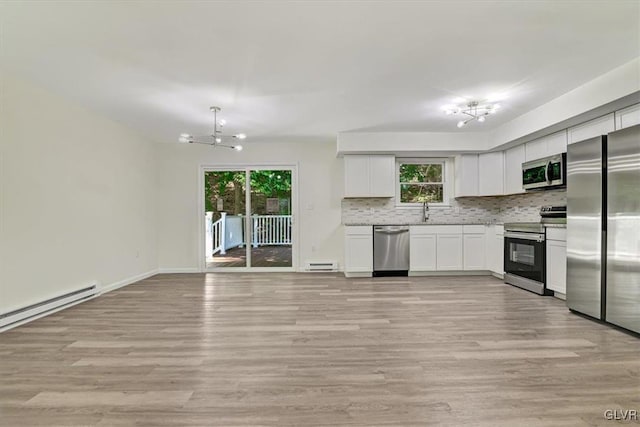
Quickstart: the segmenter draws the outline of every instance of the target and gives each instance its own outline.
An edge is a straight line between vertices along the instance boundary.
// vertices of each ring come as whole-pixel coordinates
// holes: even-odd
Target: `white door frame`
[[[298,163],[270,163],[250,164],[242,163],[240,164],[218,165],[200,165],[199,169],[198,184],[197,222],[198,226],[198,252],[199,262],[199,272],[297,272],[298,263],[299,228],[298,223]],[[205,235],[203,226],[204,210],[204,195],[205,191],[204,180],[204,172],[229,171],[266,170],[291,170],[291,206],[292,236],[293,240],[292,245],[292,267],[229,267],[207,268],[205,257]],[[251,211],[250,196],[250,191],[245,191],[246,203],[247,210]],[[246,230],[251,230],[250,225],[246,224]],[[250,251],[246,260],[250,262]],[[247,216],[246,221],[250,222],[250,216]]]

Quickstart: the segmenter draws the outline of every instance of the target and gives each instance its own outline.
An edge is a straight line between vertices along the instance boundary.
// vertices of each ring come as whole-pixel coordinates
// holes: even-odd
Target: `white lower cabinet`
[[[484,233],[482,234],[463,234],[463,248],[464,270],[485,270],[486,266],[485,251],[486,241]]]
[[[555,234],[560,234],[559,239],[564,237],[564,233],[558,233],[558,231],[565,232],[565,230],[548,230],[547,234],[546,249],[546,285],[548,289],[562,294],[566,294],[566,267],[567,263],[566,244],[566,240],[553,240]],[[551,231],[557,232],[552,234]]]
[[[345,263],[344,268],[345,274],[352,273],[372,273],[373,269],[373,235],[371,226],[347,226],[345,229]]]
[[[504,238],[503,234],[499,234],[501,235],[496,235],[495,242],[495,246],[497,249],[495,257],[495,262],[494,269],[490,270],[496,273],[502,275],[504,274]]]
[[[410,230],[410,271],[436,271],[436,234],[422,234],[414,231],[412,234]]]
[[[486,266],[488,270],[494,273],[502,275],[504,274],[504,229],[502,225],[487,225],[486,240]]]
[[[436,266],[438,271],[463,270],[463,238],[462,234],[437,234],[437,243]]]
[[[486,225],[419,225],[410,227],[410,271],[415,272],[444,271],[488,271],[486,256]]]
[[[491,271],[503,275],[503,226],[467,225],[415,225],[409,227],[410,233],[410,272],[461,271]],[[344,271],[346,276],[370,276],[373,271],[373,239],[372,226],[345,226],[345,252]]]

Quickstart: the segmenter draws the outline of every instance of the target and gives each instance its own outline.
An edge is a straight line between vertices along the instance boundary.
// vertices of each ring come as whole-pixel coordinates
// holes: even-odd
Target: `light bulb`
[[[243,140],[244,139],[246,139],[246,134],[242,133],[234,135],[235,138]]]
[[[243,146],[241,145],[237,145],[232,148],[235,148],[233,149],[237,151],[241,151],[243,150]]]
[[[215,140],[216,143],[221,143],[222,141],[223,140],[219,137],[216,137]]]
[[[477,118],[478,122],[482,122],[481,123],[485,121],[485,117],[483,116],[481,116]]]
[[[459,128],[463,128],[461,127],[465,126],[466,123],[464,121],[460,121],[457,123],[457,127]]]

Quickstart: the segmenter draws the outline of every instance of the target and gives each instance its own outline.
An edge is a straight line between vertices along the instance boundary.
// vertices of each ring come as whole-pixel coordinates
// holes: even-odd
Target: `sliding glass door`
[[[204,269],[209,271],[252,270],[277,270],[288,271],[293,269],[294,226],[293,219],[294,209],[293,190],[295,167],[244,167],[235,169],[204,168],[203,172],[204,176]]]
[[[252,266],[259,267],[292,267],[292,231],[291,198],[291,170],[263,170],[250,170],[251,202],[251,252],[250,257]]]
[[[205,261],[207,269],[223,267],[230,268],[247,267],[246,247],[248,237],[245,229],[246,201],[247,188],[246,183],[246,174],[245,170],[204,171],[205,245]]]

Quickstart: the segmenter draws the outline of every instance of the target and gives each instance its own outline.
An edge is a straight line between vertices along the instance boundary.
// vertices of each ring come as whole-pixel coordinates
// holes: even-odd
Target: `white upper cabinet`
[[[505,174],[504,178],[505,194],[515,194],[524,192],[522,185],[522,163],[525,162],[525,145],[520,145],[505,151]]]
[[[370,187],[369,172],[370,168],[369,163],[369,156],[353,155],[344,156],[345,176],[345,197],[368,197],[370,193]]]
[[[395,194],[395,157],[391,155],[344,155],[345,175],[345,197],[393,197]]]
[[[546,137],[547,143],[547,155],[549,156],[566,152],[567,150],[567,130],[562,130],[562,131],[552,134]]]
[[[547,142],[545,138],[542,138],[525,143],[525,161],[536,160],[547,156]]]
[[[626,128],[635,125],[640,124],[640,104],[636,104],[621,110],[615,112],[615,129],[618,130]]]
[[[562,153],[567,151],[567,130],[562,130],[562,131],[525,143],[525,161],[530,161],[539,159],[556,154]]]
[[[478,154],[462,154],[455,157],[455,197],[474,196],[478,196]]]
[[[500,195],[504,194],[504,155],[502,151],[479,154],[478,160],[479,158],[478,167],[479,172],[478,183],[478,195],[482,196],[493,195]]]
[[[568,143],[570,144],[594,137],[607,134],[615,130],[615,124],[614,113],[609,114],[581,124],[568,129]]]
[[[371,197],[394,197],[395,193],[396,167],[395,156],[391,155],[378,155],[369,157],[370,167],[370,172],[369,176],[370,182],[370,193]]]

